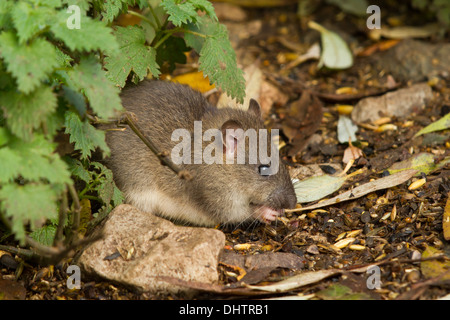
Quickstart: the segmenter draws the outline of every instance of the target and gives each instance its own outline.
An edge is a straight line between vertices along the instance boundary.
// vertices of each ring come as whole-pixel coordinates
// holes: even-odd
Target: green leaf
[[[80,29],[72,29],[68,27],[68,24],[71,20],[71,16],[76,13],[69,13],[64,10],[52,17],[52,23],[50,29],[56,37],[65,43],[69,49],[73,51],[77,50],[81,51],[104,50],[111,52],[118,50],[117,42],[111,32],[112,29],[108,27],[104,22],[98,21],[84,15],[80,16]]]
[[[323,175],[321,176],[314,176],[294,183],[294,187],[297,197],[298,203],[302,203],[315,201],[323,198],[329,195],[338,190],[342,186],[346,179],[346,176],[335,176]]]
[[[24,224],[30,222],[33,228],[35,222],[42,222],[43,219],[51,219],[57,217],[57,210],[56,201],[58,197],[58,193],[50,185],[37,183],[22,185],[11,183],[2,186],[0,190],[0,209],[5,212],[6,217],[12,219],[12,230],[15,234],[17,238],[23,241],[25,237],[25,233]]]
[[[146,77],[149,69],[153,77],[158,77],[160,73],[158,64],[156,62],[156,51],[153,47],[145,46],[145,35],[143,29],[137,26],[128,26],[127,28],[117,27],[115,34],[120,47],[118,54],[110,56],[105,58],[105,67],[108,71],[107,76],[115,83],[121,87],[124,86],[130,72],[133,71],[141,81]]]
[[[160,5],[165,9],[168,14],[168,20],[172,22],[176,26],[181,26],[182,24],[186,24],[190,22],[196,23],[198,16],[195,6],[189,1],[185,1],[184,3],[178,4],[173,0],[163,0]]]
[[[70,142],[75,144],[75,149],[81,151],[81,158],[85,159],[91,156],[91,151],[94,151],[98,147],[106,154],[110,154],[110,150],[105,141],[105,134],[102,130],[98,130],[94,127],[86,120],[82,121],[76,113],[67,110],[65,117],[66,121],[65,122],[65,133],[70,134]]]
[[[17,165],[22,159],[16,152],[8,147],[4,147],[0,149],[0,184],[2,184],[11,181],[19,175],[20,170],[20,166]]]
[[[80,92],[84,92],[90,103],[91,108],[95,111],[98,116],[102,118],[106,118],[113,117],[117,111],[122,109],[121,101],[119,95],[119,90],[106,76],[106,72],[103,70],[101,65],[93,55],[88,57],[83,57],[78,65],[74,66],[72,70],[68,71],[66,80],[69,87],[76,88]]]
[[[89,183],[91,179],[91,175],[89,171],[85,169],[82,163],[78,160],[70,157],[66,157],[65,160],[68,163],[71,174],[77,177],[82,180],[88,184]]]
[[[33,136],[33,131],[45,123],[48,116],[56,110],[57,104],[57,99],[51,88],[46,86],[41,86],[31,93],[29,94],[25,94],[12,91],[8,91],[0,96],[0,103],[3,107],[4,118],[7,119],[7,125],[13,134],[27,141],[31,140]]]
[[[10,170],[15,170],[16,174],[19,173],[23,178],[30,181],[40,181],[45,180],[53,184],[53,187],[59,189],[66,183],[71,183],[70,174],[66,163],[60,159],[59,155],[54,152],[55,144],[46,140],[43,135],[38,135],[36,134],[33,140],[29,142],[25,142],[19,139],[14,139],[9,143],[9,147],[19,158],[16,163],[10,165]]]
[[[337,6],[342,10],[351,14],[362,17],[367,15],[366,10],[367,12],[367,8],[369,5],[367,1],[368,0],[327,0],[326,2]]]
[[[242,104],[245,96],[245,81],[242,70],[237,67],[236,55],[228,38],[228,33],[226,27],[221,24],[208,21],[204,26],[202,31],[206,31],[206,37],[200,52],[199,65],[199,69],[207,75],[212,82],[216,84],[230,96]]]
[[[218,19],[215,13],[214,7],[210,1],[206,0],[190,0],[190,1],[195,8],[202,11],[206,13],[206,15],[210,18],[215,21],[218,21]]]
[[[322,45],[322,51],[320,60],[318,66],[320,68],[324,66],[331,69],[345,69],[351,67],[353,64],[353,56],[351,51],[346,43],[339,35],[334,32],[330,31],[318,24],[311,20],[308,24],[309,27],[318,31],[321,33]]]
[[[0,2],[0,29],[2,29],[7,30],[12,28],[13,26],[12,21],[11,12],[15,5],[11,0],[3,0],[1,1]]]
[[[445,130],[450,128],[450,113],[448,113],[440,119],[432,123],[419,131],[415,136],[416,137],[425,134],[437,131]]]
[[[47,27],[47,23],[50,17],[52,17],[57,13],[54,9],[44,6],[34,6],[30,3],[26,2],[18,2],[14,7],[12,11],[12,17],[14,25],[17,30],[17,34],[19,38],[19,42],[22,44],[36,34]]]
[[[102,14],[105,21],[109,23],[113,21],[125,7],[126,10],[127,5],[126,7],[127,2],[123,0],[108,0],[110,1],[105,1],[103,5],[103,10]]]
[[[53,224],[49,224],[42,227],[30,233],[30,236],[35,240],[41,244],[48,246],[52,246],[53,242],[56,232],[57,227]]]
[[[16,79],[17,85],[19,90],[25,93],[29,93],[39,85],[41,81],[47,78],[48,76],[58,64],[56,54],[55,47],[51,44],[42,38],[38,38],[31,42],[23,45],[19,44],[17,37],[11,32],[2,32],[0,35],[0,54],[5,60],[7,69]]]

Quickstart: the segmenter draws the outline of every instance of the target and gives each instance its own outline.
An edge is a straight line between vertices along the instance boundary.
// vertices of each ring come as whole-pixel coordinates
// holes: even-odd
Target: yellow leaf
[[[436,277],[442,274],[447,272],[447,273],[441,280],[450,280],[450,274],[448,272],[450,269],[450,261],[443,262],[436,260],[430,260],[426,261],[421,261],[421,271],[424,276],[428,278]],[[441,254],[443,253],[439,250],[428,245],[422,254],[422,258],[426,258]]]
[[[202,72],[192,72],[184,74],[171,78],[173,79],[170,80],[177,83],[189,85],[192,88],[203,93],[207,92],[215,88],[215,86],[210,84],[210,82],[209,78],[204,76]]]

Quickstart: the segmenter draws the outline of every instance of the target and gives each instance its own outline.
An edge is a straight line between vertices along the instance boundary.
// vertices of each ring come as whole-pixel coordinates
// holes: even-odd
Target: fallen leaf
[[[199,71],[200,72],[192,72],[179,75],[172,78],[171,79],[172,82],[189,85],[190,86],[194,89],[203,93],[207,92],[215,88],[215,86],[210,84],[210,82],[209,78],[204,76],[203,72]]]
[[[430,24],[423,26],[419,27],[411,26],[402,26],[391,28],[384,27],[380,29],[372,29],[369,33],[369,37],[374,40],[378,40],[382,37],[393,39],[421,38],[426,38],[438,33],[440,29],[439,28],[438,24]]]
[[[296,212],[315,209],[339,203],[344,201],[353,200],[360,197],[372,192],[379,190],[389,188],[401,184],[405,182],[415,175],[418,172],[415,170],[405,170],[393,175],[391,175],[375,180],[354,188],[336,196],[330,199],[325,200],[313,205],[295,209],[290,209],[285,212]]]
[[[307,90],[303,90],[302,94],[299,100],[294,101],[290,106],[288,112],[282,122],[282,128],[283,132],[289,140],[288,151],[288,156],[293,156],[302,150],[306,145],[309,139],[316,131],[319,127],[321,123],[323,111],[322,110],[322,102],[314,95]]]
[[[356,134],[357,130],[358,132],[358,126],[355,124],[353,122],[350,118],[344,115],[340,115],[339,118],[337,126],[337,134],[339,143],[344,143],[349,142],[349,138],[352,142],[357,141]]]
[[[422,152],[411,157],[410,158],[393,164],[388,170],[389,174],[393,174],[404,170],[408,170],[412,169],[417,170],[418,174],[423,173],[427,175],[428,174],[442,167],[450,162],[450,157],[447,157],[438,163],[435,163],[435,156],[430,153],[426,153]]]
[[[305,272],[276,283],[269,285],[262,286],[248,285],[245,287],[255,290],[270,292],[284,292],[304,286],[318,282],[328,277],[340,274],[343,271],[330,269],[315,271]]]
[[[309,21],[308,25],[309,27],[318,31],[321,33],[322,45],[322,51],[320,60],[318,66],[320,68],[324,66],[331,69],[345,69],[351,67],[353,64],[353,58],[352,53],[349,48],[346,42],[336,33],[328,30],[322,26],[313,21]]]
[[[342,186],[346,179],[346,176],[338,176],[322,175],[308,178],[294,183],[294,187],[297,197],[297,203],[303,203],[315,201],[323,198],[332,193],[336,191]]]
[[[438,131],[445,130],[450,128],[450,113],[448,113],[440,119],[432,123],[419,131],[415,136],[416,137],[424,134],[433,132]]]
[[[348,163],[351,161],[353,161],[361,157],[363,154],[362,150],[359,148],[354,146],[350,143],[348,147],[345,149],[342,161],[344,163]]]
[[[425,260],[427,261],[422,261],[420,266],[422,274],[427,278],[431,278],[436,277],[443,274],[447,272],[441,280],[450,280],[450,273],[447,273],[450,269],[450,261],[443,262],[438,260]],[[428,245],[422,254],[422,258],[427,258],[432,257],[436,255],[442,254],[442,251]]]

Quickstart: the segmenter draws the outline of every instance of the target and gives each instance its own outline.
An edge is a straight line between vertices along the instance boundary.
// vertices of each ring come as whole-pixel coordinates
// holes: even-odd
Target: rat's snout
[[[273,205],[273,207],[280,209],[294,209],[297,203],[297,199],[294,190],[293,190],[282,188],[283,189],[278,189],[274,191],[270,197],[270,199]]]

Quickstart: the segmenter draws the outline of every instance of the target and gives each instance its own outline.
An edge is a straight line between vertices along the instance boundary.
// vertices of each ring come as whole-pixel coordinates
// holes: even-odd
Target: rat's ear
[[[256,100],[252,98],[249,102],[249,107],[247,111],[247,112],[252,113],[258,117],[261,117],[261,109],[259,104]]]
[[[224,122],[221,128],[222,134],[223,150],[224,154],[228,157],[233,158],[236,153],[238,141],[244,136],[242,126],[238,121],[234,120],[228,120]]]

